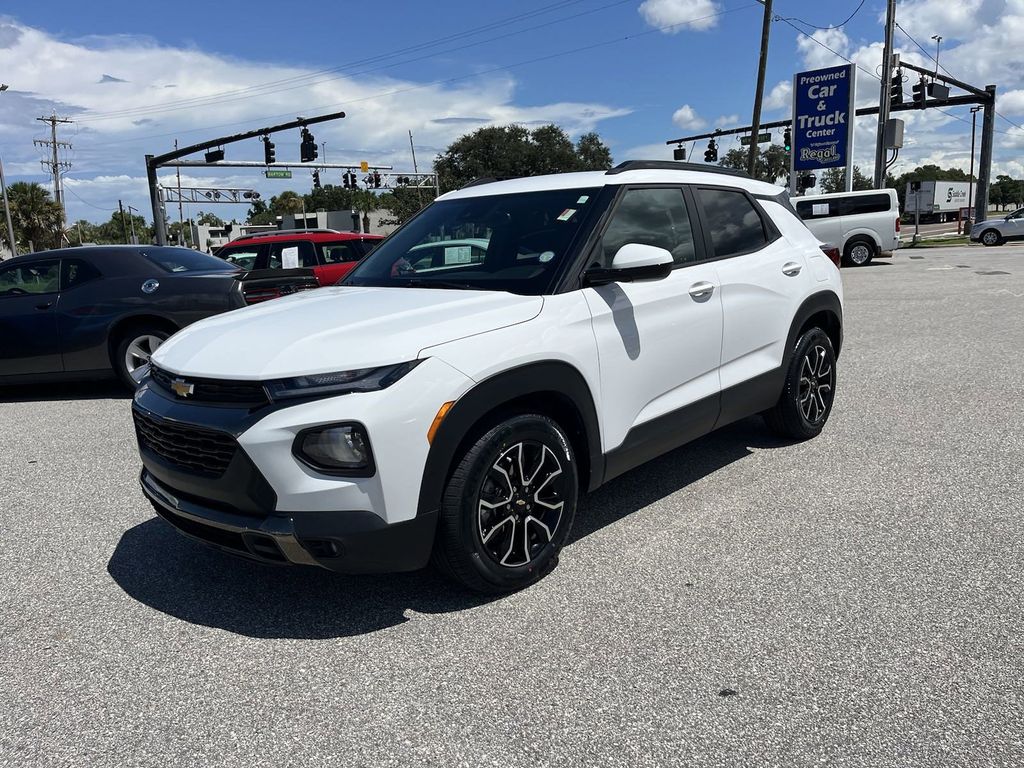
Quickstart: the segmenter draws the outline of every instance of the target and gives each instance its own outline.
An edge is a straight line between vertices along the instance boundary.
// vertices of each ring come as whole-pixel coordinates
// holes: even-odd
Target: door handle
[[[715,286],[709,282],[701,281],[692,285],[689,290],[689,295],[695,300],[703,300],[709,298],[713,293]]]
[[[802,266],[795,262],[788,262],[783,265],[782,270],[783,274],[790,276],[796,276],[801,272]]]
[[[49,301],[44,303],[35,305],[36,310],[45,310],[51,308],[53,305],[53,301]]]

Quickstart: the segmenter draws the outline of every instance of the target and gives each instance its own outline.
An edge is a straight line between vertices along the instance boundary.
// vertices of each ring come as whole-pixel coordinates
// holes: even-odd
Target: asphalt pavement
[[[431,573],[355,578],[313,570],[267,568],[226,557],[182,538],[154,516],[140,492],[128,399],[108,385],[0,390],[0,766],[871,766],[1022,766],[1024,750],[1024,247],[906,250],[866,268],[844,270],[848,312],[835,411],[822,437],[799,445],[778,442],[755,419],[744,421],[631,472],[585,499],[558,568],[536,587],[496,600],[467,595]]]

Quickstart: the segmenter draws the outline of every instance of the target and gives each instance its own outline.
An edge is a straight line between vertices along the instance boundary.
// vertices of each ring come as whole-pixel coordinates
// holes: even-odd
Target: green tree
[[[212,212],[199,211],[196,220],[199,225],[204,225],[208,226],[221,227],[225,224],[224,220]]]
[[[476,178],[510,178],[611,167],[611,153],[596,134],[584,134],[575,146],[563,129],[553,124],[541,126],[531,131],[519,124],[481,128],[454,141],[435,161],[435,171],[438,175],[442,191],[456,189]]]
[[[755,168],[755,178],[772,183],[785,183],[789,173],[789,155],[781,145],[772,144],[767,149],[759,151]],[[725,155],[720,158],[719,165],[726,168],[744,171],[748,170],[749,148],[743,147],[728,150]]]
[[[27,251],[31,245],[35,250],[43,250],[60,246],[61,208],[51,198],[49,191],[39,184],[30,182],[14,182],[7,187],[11,217],[19,252]]]
[[[824,193],[829,193],[841,192],[845,190],[846,173],[845,168],[830,168],[823,172],[819,180],[819,185]],[[865,176],[858,165],[853,165],[853,191],[873,189],[873,181]]]
[[[433,188],[419,189],[408,187],[398,187],[379,196],[378,201],[379,208],[388,212],[392,216],[381,220],[381,224],[388,224],[401,225],[434,199],[435,193]]]
[[[327,184],[319,189],[314,189],[303,197],[307,211],[314,211],[321,209],[328,211],[350,210],[354,207],[353,200],[360,190],[353,190],[337,185]],[[297,211],[282,211],[282,213],[293,213]]]

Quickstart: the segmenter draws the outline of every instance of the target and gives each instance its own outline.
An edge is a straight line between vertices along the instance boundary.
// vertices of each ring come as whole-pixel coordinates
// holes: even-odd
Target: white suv
[[[505,592],[534,582],[552,568],[572,526],[580,494],[724,424],[761,412],[775,432],[798,440],[818,435],[832,410],[842,329],[841,277],[778,187],[714,169],[678,163],[634,161],[607,172],[590,172],[479,182],[440,197],[377,248],[340,284],[199,321],[167,340],[153,357],[151,372],[134,397],[133,411],[143,464],[141,486],[159,514],[182,532],[228,551],[266,562],[308,564],[350,573],[419,569],[431,560],[470,589]],[[419,246],[455,244],[428,261]],[[484,243],[480,259],[469,254],[466,242]]]

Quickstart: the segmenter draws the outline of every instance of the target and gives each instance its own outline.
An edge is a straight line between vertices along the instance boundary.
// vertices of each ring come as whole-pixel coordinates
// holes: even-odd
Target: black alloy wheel
[[[443,496],[432,561],[443,572],[474,591],[496,593],[515,591],[540,579],[554,567],[573,522],[579,490],[578,470],[571,444],[558,423],[540,414],[519,414],[501,422],[476,439],[457,460]]]
[[[763,414],[766,422],[773,432],[784,438],[800,440],[810,439],[820,434],[831,413],[836,393],[836,359],[834,349],[829,337],[821,328],[811,328],[803,333],[797,341],[788,363],[783,390],[775,406]]]

